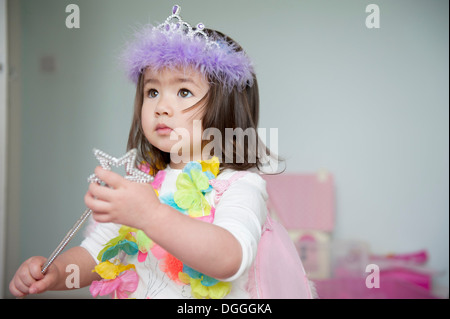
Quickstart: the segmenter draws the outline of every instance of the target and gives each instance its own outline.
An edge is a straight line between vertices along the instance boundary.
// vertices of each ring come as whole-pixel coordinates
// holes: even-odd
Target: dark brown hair
[[[235,87],[230,91],[224,87],[216,78],[208,77],[210,88],[206,95],[195,105],[187,110],[202,105],[199,111],[203,111],[202,126],[204,131],[214,127],[221,132],[221,140],[203,140],[202,145],[203,147],[209,143],[214,143],[210,156],[218,156],[221,169],[230,168],[236,170],[247,170],[253,168],[261,169],[264,163],[263,158],[278,159],[270,154],[269,150],[259,138],[257,131],[259,116],[259,93],[257,79],[253,73],[253,83],[242,88]],[[154,173],[165,168],[170,161],[170,154],[159,150],[148,142],[144,134],[141,123],[141,112],[144,94],[143,90],[144,72],[141,72],[137,85],[134,106],[134,113],[129,134],[127,149],[137,148],[139,160],[147,162]],[[236,130],[236,129],[256,135],[254,136],[246,136],[247,143],[243,143],[234,136],[227,140],[226,130]],[[206,29],[207,34],[221,38],[234,46],[237,51],[243,51],[242,47],[229,37],[217,31]],[[225,151],[232,147],[232,151]]]

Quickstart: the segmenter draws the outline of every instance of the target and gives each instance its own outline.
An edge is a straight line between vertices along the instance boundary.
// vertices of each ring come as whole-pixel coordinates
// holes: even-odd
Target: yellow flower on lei
[[[96,266],[92,272],[96,272],[97,273],[104,279],[112,279],[116,278],[119,274],[127,270],[131,269],[135,269],[135,266],[132,264],[127,265],[119,264],[117,265],[109,261],[105,261],[105,262],[100,263]]]
[[[202,171],[204,172],[206,171],[210,171],[216,178],[220,170],[219,169],[220,165],[218,157],[215,156],[208,160],[203,160],[198,162],[202,165]]]
[[[195,279],[191,277],[185,273],[179,273],[179,278],[182,282],[186,284],[190,284],[191,288],[191,292],[193,297],[199,299],[221,299],[225,297],[231,290],[232,286],[230,282],[222,282],[220,281],[216,284],[212,286],[206,286],[202,285],[201,280],[203,279]]]

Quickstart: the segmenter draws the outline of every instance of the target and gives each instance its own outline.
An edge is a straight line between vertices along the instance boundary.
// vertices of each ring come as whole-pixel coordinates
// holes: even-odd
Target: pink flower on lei
[[[137,274],[134,270],[129,270],[114,279],[110,280],[93,281],[90,287],[90,291],[93,297],[109,295],[113,298],[122,299],[128,299],[128,293],[134,292],[137,288],[139,279]]]

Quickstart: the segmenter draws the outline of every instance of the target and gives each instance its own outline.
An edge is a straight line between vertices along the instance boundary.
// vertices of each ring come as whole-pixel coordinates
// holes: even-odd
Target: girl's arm
[[[241,245],[230,232],[221,227],[194,219],[186,215],[180,213],[173,208],[167,205],[160,205],[157,211],[153,212],[142,230],[161,246],[174,256],[190,267],[200,272],[217,279],[225,279],[234,275],[239,269],[242,257]]]
[[[68,265],[74,265],[79,272],[80,287],[88,286],[94,280],[100,277],[91,270],[96,266],[96,262],[84,248],[80,247],[75,247],[68,250],[56,258],[53,263],[47,270],[45,275],[41,273],[41,269],[47,258],[39,256],[32,257],[24,262],[19,268],[10,283],[9,287],[12,294],[17,297],[22,297],[28,294],[33,294],[42,293],[49,290],[65,290],[70,289],[66,284],[66,278],[73,272],[73,268],[69,268],[70,270],[66,271]]]
[[[97,263],[94,259],[85,248],[77,246],[70,249],[56,258],[53,264],[58,270],[60,277],[52,289],[53,290],[65,290],[69,289],[66,284],[66,278],[73,273],[73,267],[69,268],[66,266],[73,265],[77,269],[79,269],[80,278],[80,288],[85,287],[89,285],[95,280],[101,280],[100,276],[96,273],[92,271],[97,264]]]

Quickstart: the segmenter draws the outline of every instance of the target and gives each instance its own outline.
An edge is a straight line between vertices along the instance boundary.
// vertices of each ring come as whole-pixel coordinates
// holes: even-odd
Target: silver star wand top
[[[94,148],[93,152],[102,167],[107,170],[111,170],[111,167],[117,167],[124,166],[126,171],[125,179],[140,183],[149,183],[153,181],[153,177],[141,171],[135,167],[136,157],[137,153],[136,149],[132,149],[123,156],[119,158],[112,157],[104,152]],[[45,274],[48,268],[62,251],[74,236],[91,214],[93,210],[86,209],[79,219],[76,222],[50,256],[42,268],[41,273]],[[93,183],[103,183],[94,173],[88,177],[88,182]]]

